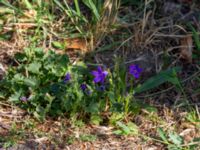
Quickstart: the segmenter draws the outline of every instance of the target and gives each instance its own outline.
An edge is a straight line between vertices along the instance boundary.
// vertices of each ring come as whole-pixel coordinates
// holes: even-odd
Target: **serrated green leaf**
[[[179,146],[184,143],[183,142],[183,141],[182,137],[175,133],[169,133],[169,137],[171,141],[175,144]]]
[[[24,77],[22,74],[18,73],[19,74],[15,74],[13,78],[13,81],[18,82],[23,81]]]
[[[130,130],[131,131],[131,135],[137,135],[139,133],[138,128],[138,126],[132,122],[129,122],[128,121],[127,126]]]
[[[124,134],[128,135],[129,134],[131,133],[130,129],[127,127],[129,126],[127,126],[121,122],[118,121],[116,124],[117,125],[123,130]]]
[[[39,84],[37,79],[33,78],[25,78],[24,80],[24,84],[28,86],[33,88],[38,86],[38,84]]]
[[[90,120],[92,124],[99,125],[100,123],[101,121],[102,123],[102,118],[98,115],[92,115]]]
[[[11,95],[8,99],[9,101],[14,102],[19,101],[20,100],[21,92],[15,92],[15,93]]]
[[[114,124],[118,121],[123,119],[124,118],[124,114],[122,113],[113,113],[111,117],[110,118],[110,123],[113,124]]]
[[[27,68],[28,71],[32,73],[38,74],[41,72],[39,71],[42,65],[40,65],[42,64],[38,62],[34,62],[30,64],[29,64]]]

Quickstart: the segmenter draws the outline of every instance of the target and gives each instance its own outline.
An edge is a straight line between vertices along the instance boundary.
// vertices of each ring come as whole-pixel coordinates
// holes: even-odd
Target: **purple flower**
[[[69,81],[70,81],[71,77],[71,76],[68,72],[65,76],[64,80],[63,80],[65,84]]]
[[[82,83],[80,86],[81,90],[88,95],[91,95],[92,93],[88,88],[86,84]]]
[[[106,90],[106,86],[102,84],[103,85],[97,86],[96,85],[96,90],[100,92],[104,92]]]
[[[80,85],[80,87],[83,92],[87,89],[87,85],[83,83]]]
[[[105,85],[102,85],[99,87],[100,91],[105,91],[106,88]]]
[[[24,96],[20,97],[20,100],[24,102],[27,102],[28,100],[28,98]]]
[[[94,83],[100,83],[98,82],[103,83],[104,83],[105,79],[108,74],[108,72],[103,70],[99,65],[97,69],[97,70],[92,71],[92,75],[94,76],[94,80],[93,78]]]
[[[139,78],[142,71],[141,67],[140,69],[138,65],[135,65],[133,64],[129,66],[129,73],[137,79],[138,78]]]

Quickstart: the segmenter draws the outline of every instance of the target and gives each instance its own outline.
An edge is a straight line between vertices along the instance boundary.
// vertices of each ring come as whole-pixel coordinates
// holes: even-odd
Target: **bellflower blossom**
[[[91,72],[94,77],[93,81],[95,82],[93,83],[104,83],[105,79],[108,74],[108,72],[104,70],[99,66],[98,66],[97,70],[95,70]]]
[[[71,77],[70,73],[67,73],[65,76],[64,80],[63,81],[65,84],[69,81],[71,80]]]
[[[91,95],[92,93],[88,88],[86,84],[84,83],[83,82],[80,86],[81,90],[88,95]]]
[[[137,79],[140,77],[142,70],[138,65],[135,65],[133,64],[129,66],[129,73],[134,77]]]
[[[80,85],[80,87],[83,92],[87,89],[87,85],[83,83]]]
[[[21,99],[20,100],[24,102],[27,102],[29,99],[27,97],[23,96],[19,98]]]

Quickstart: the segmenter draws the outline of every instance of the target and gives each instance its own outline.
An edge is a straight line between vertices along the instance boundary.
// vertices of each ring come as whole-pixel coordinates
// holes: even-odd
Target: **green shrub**
[[[93,123],[97,124],[102,121],[101,112],[110,112],[112,119],[118,121],[112,116],[116,113],[123,113],[122,118],[132,113],[135,114],[140,110],[141,106],[134,101],[134,93],[144,92],[156,87],[165,82],[170,82],[174,84],[179,84],[176,74],[176,69],[164,71],[148,80],[141,85],[137,86],[135,84],[135,79],[140,77],[142,70],[138,65],[132,64],[130,65],[128,71],[123,61],[115,60],[116,64],[112,72],[108,70],[106,71],[102,66],[98,66],[95,70],[91,71],[84,63],[80,62],[75,65],[71,64],[67,55],[63,55],[57,54],[51,50],[46,53],[41,48],[31,48],[27,49],[26,48],[24,53],[19,53],[15,55],[14,59],[16,63],[8,69],[6,76],[0,82],[1,91],[0,92],[0,98],[6,99],[26,110],[40,120],[44,120],[46,115],[49,115],[54,117],[62,115],[72,117],[76,116],[82,119],[90,119]]]

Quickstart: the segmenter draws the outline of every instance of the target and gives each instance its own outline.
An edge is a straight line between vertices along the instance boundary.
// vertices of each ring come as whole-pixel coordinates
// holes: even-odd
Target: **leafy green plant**
[[[181,136],[174,132],[169,132],[168,134],[164,132],[162,128],[158,128],[157,131],[159,135],[163,142],[162,143],[166,144],[168,149],[171,150],[194,150],[198,147],[200,146],[195,142],[194,141],[198,139],[195,139],[189,143],[188,144],[184,144],[184,140]]]
[[[26,110],[40,120],[44,120],[46,115],[49,115],[55,117],[58,115],[65,115],[82,119],[86,119],[85,117],[89,115],[92,123],[97,124],[103,121],[101,117],[101,112],[106,111],[112,111],[117,112],[119,111],[116,105],[118,103],[123,106],[122,111],[128,113],[129,103],[132,96],[127,96],[128,98],[123,99],[124,93],[130,95],[126,89],[125,81],[120,79],[121,77],[116,74],[114,78],[111,78],[104,83],[94,83],[96,77],[97,81],[102,75],[101,73],[108,72],[103,70],[99,71],[102,67],[98,67],[98,71],[92,71],[97,74],[92,82],[91,71],[81,62],[76,65],[71,65],[67,55],[63,55],[57,54],[53,51],[49,51],[46,53],[40,48],[27,48],[24,53],[17,53],[15,56],[16,65],[10,67],[4,79],[0,83],[2,94],[2,98],[4,98]],[[116,80],[118,85],[114,87],[115,78],[121,81]],[[116,91],[118,97],[113,98],[111,95],[115,95]],[[104,82],[105,77],[99,79]],[[123,89],[119,87],[123,84]],[[104,110],[107,106],[108,110]],[[111,71],[109,76],[112,74]]]
[[[69,144],[73,144],[75,142],[76,138],[75,136],[69,136],[66,141],[68,145]]]
[[[95,135],[87,134],[81,134],[80,136],[80,140],[86,142],[90,142],[95,141],[97,137]]]
[[[194,110],[190,112],[186,115],[186,120],[194,124],[200,129],[200,119],[196,111]]]
[[[156,75],[150,78],[141,85],[138,85],[138,86],[135,90],[136,93],[139,93],[147,91],[153,89],[166,82],[169,82],[177,86],[177,88],[181,88],[180,83],[177,76],[176,72],[178,72],[182,69],[179,67],[175,67],[177,68],[171,68],[167,70],[163,71],[162,71]]]
[[[130,122],[129,122],[126,124],[123,123],[119,121],[117,123],[116,121],[116,126],[118,129],[112,132],[117,135],[137,135],[138,133],[138,128],[134,123]]]
[[[174,69],[163,72],[155,77],[153,77],[138,87],[134,84],[134,80],[140,77],[142,70],[138,65],[131,64],[128,69],[126,67],[120,59],[116,61],[115,67],[113,71],[105,71],[102,66],[98,66],[97,70],[90,71],[88,67],[84,63],[80,62],[75,65],[70,64],[68,56],[57,54],[50,50],[46,53],[40,48],[31,47],[33,48],[26,48],[24,53],[17,53],[14,58],[16,63],[8,69],[8,71],[4,79],[0,81],[1,93],[3,99],[7,99],[11,102],[26,110],[40,120],[44,120],[46,115],[49,115],[54,117],[61,115],[69,116],[75,120],[79,119],[88,121],[88,115],[89,117],[89,121],[94,124],[99,124],[103,121],[101,113],[107,111],[111,112],[111,122],[114,123],[126,117],[131,113],[135,114],[140,111],[141,106],[134,98],[134,93],[144,92],[145,91],[153,88],[167,81],[169,81],[179,87],[179,83]]]
[[[76,113],[79,109],[80,115],[83,107],[88,108],[88,112],[91,111],[88,105],[95,101],[91,100],[89,95],[83,93],[80,88],[80,84],[87,81],[84,80],[84,74],[88,74],[86,66],[82,65],[73,66],[69,66],[69,60],[67,55],[60,55],[56,54],[52,51],[47,52],[49,53],[44,53],[42,49],[36,48],[32,49],[26,49],[24,53],[16,54],[15,58],[18,64],[18,65],[10,68],[6,76],[2,82],[1,80],[0,86],[2,87],[2,91],[7,91],[5,97],[8,97],[9,101],[14,103],[27,110],[39,119],[44,119],[46,114],[54,116],[69,112],[69,114]],[[66,72],[73,72],[73,76],[70,81],[65,83],[63,78],[65,77]]]
[[[8,134],[4,135],[6,136],[1,136],[0,139],[0,144],[1,142],[0,146],[0,148],[2,143],[3,148],[6,149],[12,147],[13,147],[18,144],[16,143],[20,140],[24,139],[26,137],[25,132],[25,131],[26,130],[17,128],[17,126],[15,122],[13,122],[11,128],[9,130]]]

